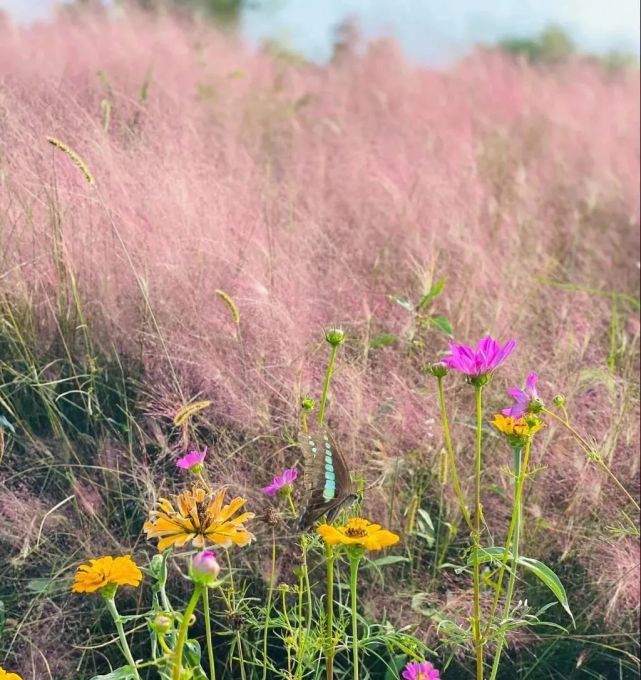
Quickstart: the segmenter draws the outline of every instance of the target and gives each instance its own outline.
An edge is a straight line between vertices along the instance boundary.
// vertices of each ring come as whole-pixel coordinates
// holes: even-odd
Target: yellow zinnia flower
[[[337,527],[327,524],[320,525],[316,530],[328,545],[357,545],[369,550],[379,550],[399,542],[399,536],[383,528],[378,524],[374,524],[363,518],[351,518],[344,527]]]
[[[22,680],[21,676],[15,673],[7,671],[0,667],[0,680]]]
[[[512,416],[505,416],[499,413],[495,415],[492,423],[498,430],[509,437],[525,438],[533,435],[543,427],[543,422],[538,418],[531,416],[527,418],[523,417],[517,419]]]
[[[124,556],[118,557],[106,556],[96,559],[89,560],[89,564],[80,565],[77,569],[72,587],[72,591],[76,593],[92,593],[107,587],[115,588],[121,585],[128,585],[137,587],[142,579],[142,573],[130,556]]]
[[[231,518],[247,501],[237,496],[228,505],[224,505],[225,488],[213,492],[195,484],[192,489],[179,494],[176,498],[176,507],[168,500],[161,497],[158,501],[159,510],[151,511],[149,520],[143,525],[148,538],[159,538],[158,549],[162,551],[171,546],[181,547],[190,541],[197,547],[204,547],[207,541],[226,547],[236,544],[242,546],[248,544],[255,536],[244,527],[243,522],[254,518],[254,513],[246,512]]]

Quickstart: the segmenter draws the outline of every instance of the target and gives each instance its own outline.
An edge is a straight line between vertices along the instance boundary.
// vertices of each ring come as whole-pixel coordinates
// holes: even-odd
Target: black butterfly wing
[[[344,505],[356,498],[352,493],[351,477],[346,462],[335,441],[325,429],[315,434],[302,433],[300,438],[299,445],[303,453],[305,469],[304,474],[304,480],[307,496],[306,504],[297,522],[298,530],[307,530],[321,517],[327,513],[328,521],[332,521]],[[331,471],[326,468],[326,453],[329,449],[331,453]]]

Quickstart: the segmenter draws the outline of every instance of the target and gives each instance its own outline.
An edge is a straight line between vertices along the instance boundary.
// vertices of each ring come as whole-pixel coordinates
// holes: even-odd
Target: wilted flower
[[[220,571],[220,566],[217,560],[216,554],[210,550],[206,550],[197,554],[192,561],[190,573],[191,579],[196,583],[207,586],[211,586],[216,580]]]
[[[379,525],[362,518],[351,518],[344,527],[337,527],[327,524],[320,525],[316,530],[326,543],[330,545],[360,546],[368,550],[379,550],[395,544],[400,540],[398,535],[383,528]]]
[[[197,451],[192,451],[178,459],[176,466],[182,469],[188,470],[198,475],[203,469],[203,464],[207,451],[206,447],[203,452]]]
[[[450,354],[442,358],[442,362],[447,366],[471,378],[476,378],[490,374],[508,358],[516,346],[516,341],[512,338],[502,347],[490,336],[486,336],[478,342],[476,349],[466,345],[454,343],[449,343]]]
[[[264,493],[270,496],[274,496],[282,490],[284,491],[291,487],[292,483],[297,479],[299,473],[296,468],[289,468],[284,471],[282,475],[273,477],[272,483],[262,489]]]
[[[401,677],[405,680],[440,680],[440,673],[430,662],[424,661],[426,662],[411,662],[406,665]]]
[[[536,388],[538,377],[536,373],[531,373],[527,376],[524,389],[513,387],[508,390],[508,395],[516,401],[512,406],[502,410],[502,413],[507,416],[512,416],[517,419],[522,417],[527,413],[539,413],[543,405],[538,396]]]
[[[118,586],[123,585],[138,586],[142,579],[142,573],[130,556],[124,556],[118,557],[107,556],[96,559],[91,559],[88,564],[82,564],[77,569],[72,587],[72,592],[79,593],[91,593],[107,588],[106,594],[113,595]]]
[[[159,510],[151,511],[149,520],[143,525],[148,538],[159,538],[158,549],[162,551],[171,546],[182,547],[190,541],[197,547],[204,547],[207,541],[226,547],[235,544],[241,546],[248,544],[255,536],[245,528],[243,523],[253,518],[255,513],[248,512],[232,517],[247,501],[237,496],[229,504],[224,505],[225,488],[213,491],[194,484],[191,491],[185,491],[176,497],[176,510],[169,500],[162,498],[158,500]]]

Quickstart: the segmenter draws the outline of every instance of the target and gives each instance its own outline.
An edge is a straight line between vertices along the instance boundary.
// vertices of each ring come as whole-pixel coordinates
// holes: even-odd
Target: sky
[[[602,53],[613,49],[640,54],[639,41],[640,6],[638,0],[452,0],[444,2],[437,0],[253,0],[257,8],[246,12],[243,22],[243,31],[248,40],[257,44],[267,38],[276,38],[312,59],[321,61],[330,56],[335,27],[346,18],[355,18],[365,38],[394,35],[409,56],[419,62],[436,64],[446,62],[463,54],[479,42],[490,43],[506,36],[533,36],[550,23],[562,26],[583,50]],[[27,22],[46,17],[57,0],[0,0],[0,9],[8,10],[19,22]]]

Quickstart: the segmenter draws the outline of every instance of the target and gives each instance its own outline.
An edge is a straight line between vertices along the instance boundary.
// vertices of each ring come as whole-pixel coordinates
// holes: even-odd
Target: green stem
[[[174,653],[175,657],[172,675],[172,680],[180,680],[182,664],[182,659],[184,646],[187,636],[190,618],[193,614],[202,592],[202,586],[195,584],[194,590],[183,615],[176,645]]]
[[[116,607],[114,597],[105,597],[105,601],[108,609],[114,621],[118,634],[122,651],[129,666],[131,667],[136,679],[140,680],[140,676],[135,662],[125,635],[125,633],[120,615]]]
[[[483,680],[483,640],[480,627],[480,565],[479,561],[481,522],[481,471],[482,449],[482,399],[483,385],[475,385],[476,416],[476,444],[475,467],[475,500],[474,529],[472,533],[473,545],[473,630],[475,644],[476,660],[476,680]]]
[[[519,552],[522,505],[522,489],[525,476],[526,466],[521,467],[521,449],[514,448],[515,496],[514,500],[513,519],[514,527],[511,554],[512,552],[512,568],[509,577],[503,613],[503,620],[508,619],[516,580]],[[504,639],[502,635],[498,639],[490,680],[495,680],[499,668]],[[526,447],[524,464],[529,457],[530,440],[528,439]],[[509,551],[509,543],[506,542],[506,547],[504,553],[504,561]],[[500,593],[500,581],[497,587],[497,593]]]
[[[272,527],[272,534],[271,569],[265,617],[265,623],[263,635],[263,672],[262,679],[266,680],[267,674],[268,659],[267,655],[268,637],[268,628],[271,615],[271,611],[274,583],[275,579],[276,553],[275,532]]]
[[[350,555],[350,594],[352,622],[352,644],[354,680],[359,680],[358,636],[357,613],[357,581],[359,565],[362,555]]]
[[[331,347],[329,360],[325,375],[320,405],[318,415],[318,423],[319,427],[323,427],[327,397],[330,383],[334,368],[335,361],[338,348],[338,345],[332,345]]]
[[[205,621],[206,642],[210,671],[210,680],[216,680],[215,663],[215,659],[213,649],[213,645],[211,625],[209,603],[209,588],[205,587],[203,593],[203,610]]]
[[[443,378],[438,376],[437,380],[438,396],[444,438],[448,459],[452,482],[461,512],[470,531],[473,533],[475,529],[472,523],[469,513],[461,488],[459,480],[454,452],[452,444],[445,402],[443,384]]]
[[[522,461],[519,450],[519,475],[516,479],[514,502],[511,520],[506,538],[504,551],[501,560],[501,564],[497,578],[496,590],[487,624],[484,630],[484,635],[486,635],[493,621],[498,606],[504,575],[510,555],[510,546],[516,534],[518,524],[520,531],[520,524],[522,500],[523,489],[529,463],[532,439],[528,438],[526,442]]]
[[[333,594],[334,550],[331,545],[326,544],[325,548],[326,552],[326,562],[327,580],[326,585],[327,589],[326,596],[326,634],[327,638],[326,645],[326,680],[333,680],[334,641],[333,638]]]

